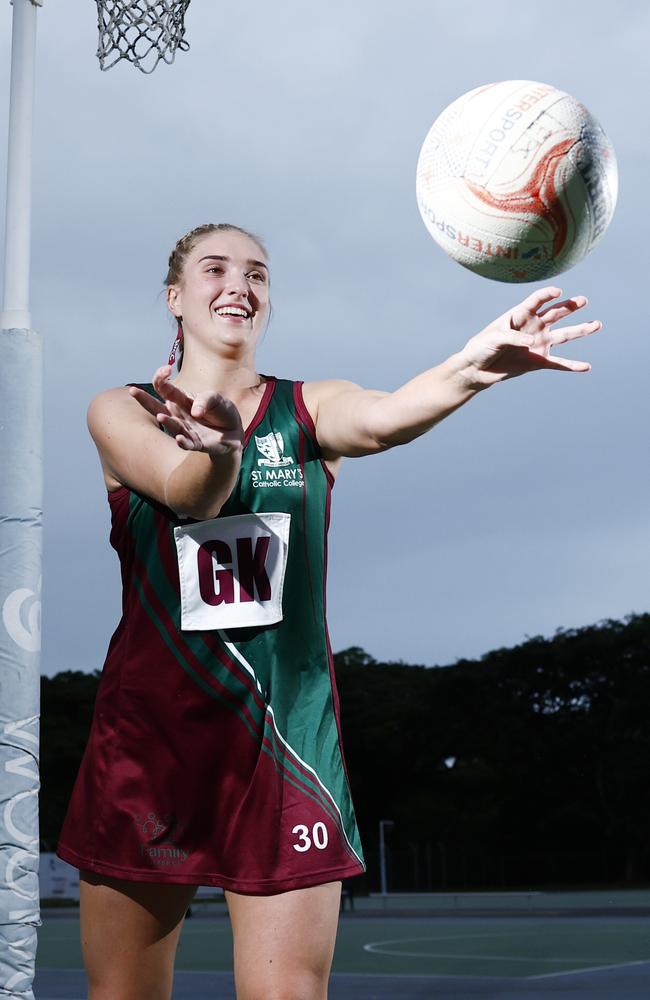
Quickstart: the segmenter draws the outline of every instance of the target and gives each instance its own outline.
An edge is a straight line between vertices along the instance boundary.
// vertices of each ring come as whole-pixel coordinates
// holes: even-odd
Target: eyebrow
[[[207,255],[199,259],[199,263],[205,260],[212,260],[229,261],[233,258],[223,255]],[[268,271],[268,266],[264,262],[253,259],[248,259],[245,264],[261,267]]]

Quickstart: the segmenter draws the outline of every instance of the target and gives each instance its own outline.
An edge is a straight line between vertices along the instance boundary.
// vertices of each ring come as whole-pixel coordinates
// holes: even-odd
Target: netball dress
[[[302,398],[302,383],[268,378],[258,411],[246,432],[240,472],[234,491],[216,518],[200,521],[179,517],[166,507],[125,487],[108,493],[112,516],[111,543],[120,557],[123,589],[123,615],[110,643],[97,694],[91,730],[57,846],[57,856],[77,867],[130,880],[213,885],[244,893],[270,894],[349,877],[365,870],[341,747],[338,704],[325,612],[327,541],[332,476],[321,458],[313,423]]]

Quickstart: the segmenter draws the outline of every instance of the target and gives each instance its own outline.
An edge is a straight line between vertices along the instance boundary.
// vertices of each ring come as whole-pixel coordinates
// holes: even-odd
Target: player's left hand
[[[592,368],[589,363],[551,355],[551,350],[559,345],[593,334],[603,326],[598,320],[552,329],[554,324],[585,306],[588,300],[585,296],[575,296],[547,306],[562,294],[561,289],[551,286],[535,291],[519,304],[499,317],[474,336],[454,358],[454,367],[458,366],[458,375],[477,389],[485,388],[493,384],[531,371],[548,369],[561,371],[586,372]]]

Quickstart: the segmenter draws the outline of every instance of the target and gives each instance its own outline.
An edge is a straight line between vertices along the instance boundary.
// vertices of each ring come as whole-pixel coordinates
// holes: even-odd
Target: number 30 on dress
[[[309,828],[303,824],[297,824],[291,832],[299,837],[299,842],[291,845],[295,850],[301,853],[308,851],[313,846],[320,850],[326,849],[328,842],[328,834],[326,826],[321,820],[313,825],[310,838],[309,833]]]

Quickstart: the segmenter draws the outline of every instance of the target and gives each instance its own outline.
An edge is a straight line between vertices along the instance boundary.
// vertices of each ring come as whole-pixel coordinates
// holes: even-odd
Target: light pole
[[[381,892],[384,901],[387,894],[386,854],[385,841],[385,831],[392,829],[395,825],[393,821],[387,820],[380,820],[379,825],[380,870]]]

